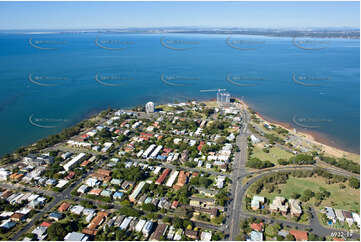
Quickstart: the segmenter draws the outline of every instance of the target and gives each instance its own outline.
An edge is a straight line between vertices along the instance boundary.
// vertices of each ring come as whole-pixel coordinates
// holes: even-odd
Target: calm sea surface
[[[302,39],[241,36],[180,34],[97,34],[93,33],[71,34],[24,34],[0,33],[0,134],[0,155],[10,152],[22,145],[27,145],[41,138],[54,133],[79,121],[91,114],[107,107],[124,108],[143,104],[148,101],[159,103],[182,101],[194,98],[199,99],[215,98],[216,92],[204,91],[225,88],[232,96],[241,97],[260,113],[275,120],[290,123],[298,129],[304,129],[321,133],[337,146],[350,151],[359,152],[360,140],[360,40],[330,39]]]

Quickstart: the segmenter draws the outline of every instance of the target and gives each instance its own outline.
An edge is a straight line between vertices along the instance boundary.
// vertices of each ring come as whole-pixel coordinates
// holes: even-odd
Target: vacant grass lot
[[[260,143],[254,146],[253,153],[251,157],[255,157],[260,159],[261,160],[268,160],[276,165],[278,165],[278,159],[285,159],[287,160],[292,157],[292,154],[290,152],[280,149],[282,148],[277,147],[269,148],[269,153],[265,153],[263,150],[263,147],[264,143]]]
[[[291,194],[295,192],[299,194],[303,194],[306,189],[310,189],[314,192],[318,192],[321,186],[331,193],[330,197],[323,201],[322,202],[319,207],[322,208],[325,206],[329,206],[334,208],[338,208],[346,210],[359,211],[360,207],[360,191],[349,187],[346,183],[346,188],[340,189],[340,183],[334,184],[327,184],[325,178],[321,177],[302,178],[298,178],[290,177],[286,184],[279,185],[278,187],[281,191],[281,193],[274,192],[270,194],[265,191],[261,191],[260,195],[272,200],[276,196],[282,196],[286,198],[290,198]],[[304,204],[310,204],[310,206],[314,206],[315,198],[313,198]]]

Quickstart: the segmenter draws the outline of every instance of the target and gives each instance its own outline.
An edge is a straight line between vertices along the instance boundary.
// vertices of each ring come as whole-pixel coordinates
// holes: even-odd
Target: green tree
[[[142,207],[144,211],[152,212],[157,211],[157,207],[153,204],[151,203],[147,203],[149,204],[143,204]]]
[[[163,217],[162,221],[165,223],[170,223],[171,222],[171,218],[167,216]]]
[[[306,189],[303,193],[302,197],[301,195],[301,200],[305,202],[310,200],[314,195],[314,194],[310,189]]]
[[[292,234],[288,234],[285,239],[285,240],[290,241],[295,241],[295,238]]]
[[[294,191],[291,195],[291,198],[294,199],[298,199],[301,195],[295,192]]]
[[[268,236],[273,238],[273,237],[277,236],[278,232],[281,228],[282,227],[278,224],[273,224],[275,225],[267,225],[266,229],[265,230],[265,234]]]
[[[177,217],[173,218],[173,226],[176,228],[182,228],[183,224],[181,219]]]
[[[131,207],[125,206],[123,208],[122,206],[119,210],[120,213],[127,216],[139,217],[141,215],[139,211]]]
[[[63,239],[67,233],[67,231],[65,230],[63,225],[59,223],[53,223],[47,230],[48,235],[49,239],[55,241],[59,241],[63,240]]]
[[[355,189],[359,189],[360,185],[360,181],[356,178],[353,177],[349,179],[349,183],[350,187],[354,188]]]
[[[312,233],[309,233],[308,236],[308,240],[311,241],[321,241],[322,239],[318,236]]]

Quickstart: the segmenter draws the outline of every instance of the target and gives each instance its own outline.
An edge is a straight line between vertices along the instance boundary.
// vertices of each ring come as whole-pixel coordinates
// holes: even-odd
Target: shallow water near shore
[[[2,138],[0,142],[0,155],[10,152],[22,145],[28,145],[45,136],[56,133],[88,116],[89,112],[109,108],[126,108],[152,101],[157,104],[177,101],[179,102],[194,98],[202,100],[215,98],[216,92],[210,90],[225,88],[233,96],[242,98],[260,113],[276,121],[288,123],[300,130],[304,129],[319,134],[337,147],[350,151],[359,153],[360,139],[360,69],[359,40],[329,39],[327,48],[307,51],[294,45],[291,38],[281,38],[232,36],[232,43],[226,35],[169,34],[165,35],[149,34],[97,34],[93,33],[73,34],[2,34],[0,36],[0,78],[2,85],[0,89],[0,130]],[[32,125],[29,119],[37,123],[50,128],[43,128]],[[29,39],[34,43],[42,49],[31,46]],[[176,43],[184,43],[178,47]]]

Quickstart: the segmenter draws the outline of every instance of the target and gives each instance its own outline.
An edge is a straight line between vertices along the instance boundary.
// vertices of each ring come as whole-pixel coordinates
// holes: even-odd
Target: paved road
[[[51,191],[47,191],[35,188],[30,187],[26,187],[19,184],[16,186],[12,184],[11,183],[11,187],[10,184],[0,184],[0,186],[4,186],[4,187],[8,186],[9,188],[14,189],[19,188],[19,185],[23,188],[25,188],[31,191],[38,193],[45,194],[49,196],[53,197],[53,199],[50,203],[46,204],[40,213],[36,214],[26,226],[19,231],[13,236],[12,240],[18,240],[40,219],[48,212],[59,203],[64,200],[72,198],[71,191],[76,187],[82,182],[82,179],[78,179],[75,183],[73,183],[63,191],[59,193],[55,193]],[[94,167],[102,167],[104,160]],[[92,171],[89,170],[85,175],[87,177]],[[80,199],[82,198],[78,197],[76,198]]]
[[[245,164],[247,160],[247,138],[249,134],[247,130],[247,125],[249,121],[249,117],[247,112],[242,112],[242,126],[236,140],[236,144],[240,148],[240,152],[236,153],[233,163],[232,171],[231,175],[226,175],[232,179],[231,199],[226,208],[226,221],[224,226],[217,226],[206,223],[198,222],[194,222],[196,226],[206,228],[224,231],[227,239],[228,234],[230,240],[234,240],[239,233],[240,229],[240,218],[257,217],[271,223],[276,222],[287,226],[291,226],[303,230],[312,229],[312,232],[321,236],[326,236],[333,232],[337,232],[341,230],[327,229],[320,225],[313,209],[311,210],[312,218],[310,225],[299,224],[294,222],[267,218],[266,216],[250,214],[242,209],[242,204],[243,198],[250,185],[262,177],[269,174],[276,172],[298,169],[313,169],[317,166],[293,166],[277,168],[273,168],[257,171],[247,172],[245,168]],[[42,211],[35,215],[30,222],[22,229],[14,235],[13,240],[18,240],[46,213],[64,199],[86,200],[98,205],[106,204],[118,209],[122,207],[118,204],[108,203],[101,201],[97,201],[77,196],[71,196],[71,191],[81,183],[83,179],[79,179],[61,193],[55,193],[50,191],[18,185],[10,184],[0,184],[0,186],[9,189],[13,189],[24,188],[37,193],[44,194],[54,197],[52,202],[45,205]],[[359,178],[358,174],[353,174],[349,172],[334,168],[322,168],[334,174],[348,176],[353,176]],[[193,168],[186,168],[187,170],[201,172],[207,172],[214,175],[224,175],[226,174],[213,171],[205,171],[201,169]],[[79,150],[67,147],[58,146],[54,148],[59,149],[64,151],[79,152]],[[259,175],[249,180],[246,184],[242,185],[241,179],[249,175]],[[163,164],[160,166],[176,169],[177,167],[170,164]],[[86,152],[94,155],[98,155],[98,153],[87,150]],[[95,169],[98,167],[102,167],[104,160],[94,168]],[[359,234],[354,234],[352,238],[359,238]],[[86,174],[87,177],[91,171],[88,171]],[[139,161],[145,161],[140,158]],[[46,150],[54,149],[53,147]]]
[[[241,210],[241,204],[242,198],[240,192],[242,187],[241,183],[237,182],[239,177],[246,176],[247,172],[246,171],[245,166],[247,159],[247,140],[248,136],[247,129],[247,118],[244,114],[242,117],[242,126],[239,134],[236,139],[236,143],[239,148],[240,152],[236,153],[235,156],[232,168],[232,186],[230,195],[231,199],[227,207],[226,223],[226,232],[230,240],[235,240],[235,238],[239,233],[239,229]]]
[[[252,217],[256,217],[261,219],[269,223],[273,223],[275,222],[283,225],[284,226],[291,226],[301,230],[311,229],[311,232],[320,236],[330,236],[332,232],[345,232],[345,231],[333,229],[329,229],[322,226],[319,222],[316,214],[313,208],[311,208],[311,221],[308,225],[296,223],[294,222],[277,219],[269,218],[266,216],[251,214],[243,209],[243,204],[241,199],[240,204],[240,212],[242,218]],[[248,188],[255,182],[261,178],[270,174],[275,173],[275,171],[271,171],[264,173],[251,179],[243,186],[241,190],[240,196],[242,200],[245,195]],[[352,234],[352,238],[359,240],[360,234]],[[238,230],[237,236],[239,233],[239,225]],[[309,168],[303,168],[306,169],[311,169]]]
[[[44,214],[48,212],[59,202],[63,199],[61,196],[56,196],[50,203],[46,204],[44,208],[32,218],[30,222],[28,223],[19,231],[13,236],[12,240],[15,241],[19,240],[23,234],[31,228],[39,219],[43,217]]]

